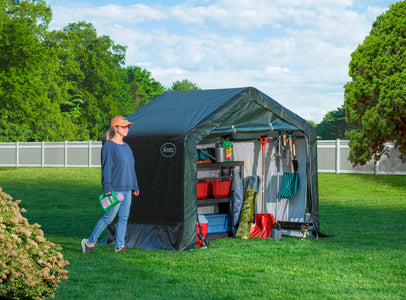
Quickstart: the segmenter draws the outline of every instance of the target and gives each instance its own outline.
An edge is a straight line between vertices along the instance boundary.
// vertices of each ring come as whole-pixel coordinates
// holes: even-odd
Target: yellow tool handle
[[[289,140],[290,153],[291,163],[291,172],[294,173],[293,159],[292,146],[292,138],[287,139]]]

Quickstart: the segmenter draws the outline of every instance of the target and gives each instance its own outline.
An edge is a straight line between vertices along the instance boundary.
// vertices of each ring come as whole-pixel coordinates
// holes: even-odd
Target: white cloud
[[[188,3],[174,6],[169,9],[169,14],[176,19],[187,24],[189,23],[196,24],[203,24],[208,21],[211,21],[225,27],[240,28],[257,28],[272,23],[272,20],[277,19],[282,17],[277,6],[272,1],[260,0],[252,1],[238,0],[222,0],[218,1],[214,1],[214,4],[207,6],[193,6]]]
[[[140,4],[137,4],[129,6],[123,6],[112,4],[101,6],[94,6],[87,3],[71,3],[71,5],[61,4],[58,1],[56,5],[51,5],[54,15],[53,14],[54,23],[65,25],[68,23],[63,24],[64,21],[75,22],[85,20],[91,23],[95,21],[99,23],[110,24],[118,24],[127,25],[141,23],[147,21],[161,21],[167,18],[167,15],[163,9]]]
[[[245,86],[254,86],[305,118],[319,122],[327,111],[338,108],[343,102],[343,86],[349,79],[347,74],[350,55],[368,34],[372,23],[386,8],[367,5],[367,1],[339,0],[309,0],[305,1],[287,0],[259,0],[253,1],[239,0],[189,1],[176,5],[169,5],[164,1],[156,5],[137,4],[126,6],[121,4],[97,5],[97,1],[93,0],[94,5],[52,0],[50,2],[54,17],[51,25],[52,29],[61,28],[69,23],[84,20],[93,24],[99,35],[109,35],[115,43],[127,46],[127,64],[146,67],[155,79],[169,88],[175,80],[188,79],[203,88],[219,88]],[[384,0],[394,4],[395,0]]]

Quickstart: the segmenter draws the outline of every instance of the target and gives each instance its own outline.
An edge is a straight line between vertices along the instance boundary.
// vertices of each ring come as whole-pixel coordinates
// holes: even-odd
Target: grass
[[[41,224],[46,238],[62,246],[64,257],[70,261],[68,279],[63,281],[56,292],[56,299],[288,299],[406,299],[406,176],[319,174],[320,220],[322,232],[328,234],[337,232],[337,236],[319,240],[309,239],[302,241],[293,237],[284,237],[280,240],[252,239],[246,241],[228,238],[212,240],[209,248],[183,252],[137,249],[130,249],[128,253],[115,253],[111,245],[99,245],[93,253],[82,254],[80,244],[81,239],[89,236],[102,211],[96,200],[101,192],[99,168],[0,168],[0,186],[15,199],[21,199],[20,207],[26,208],[29,222]]]

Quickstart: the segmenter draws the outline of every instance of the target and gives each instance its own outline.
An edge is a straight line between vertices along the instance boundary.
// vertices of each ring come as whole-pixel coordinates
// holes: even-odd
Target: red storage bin
[[[209,184],[210,180],[198,180],[197,183],[197,199],[203,199],[207,198],[207,197],[209,193]]]
[[[213,197],[216,198],[228,197],[230,193],[231,183],[232,179],[230,178],[226,178],[228,179],[215,179],[211,180],[211,184],[212,192]]]

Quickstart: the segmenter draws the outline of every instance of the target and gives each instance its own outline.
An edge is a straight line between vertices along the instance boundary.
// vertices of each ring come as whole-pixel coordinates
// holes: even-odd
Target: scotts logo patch
[[[160,151],[161,155],[168,158],[173,157],[176,153],[176,146],[172,143],[166,143],[161,146]]]

